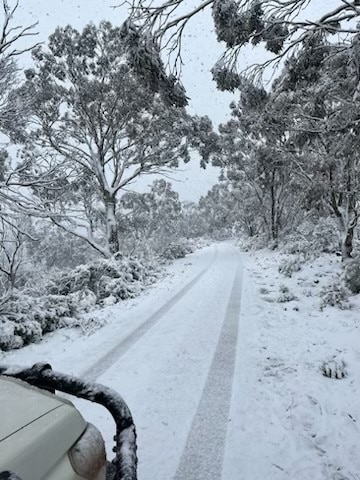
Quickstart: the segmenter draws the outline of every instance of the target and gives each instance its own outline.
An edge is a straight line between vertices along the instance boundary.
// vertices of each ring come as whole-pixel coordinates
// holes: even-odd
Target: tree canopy
[[[227,191],[235,194],[240,201],[239,209],[250,212],[250,218],[242,215],[241,221],[248,232],[262,232],[270,239],[275,240],[294,227],[304,215],[326,216],[330,214],[337,222],[343,259],[350,258],[353,247],[353,239],[360,212],[359,183],[360,166],[357,153],[359,148],[359,52],[358,37],[354,36],[350,46],[330,43],[320,37],[311,38],[305,42],[301,50],[287,59],[283,70],[268,91],[250,82],[242,80],[240,100],[231,104],[232,119],[219,127],[218,147],[211,152],[213,163],[223,168]]]
[[[162,172],[166,168],[177,166],[181,160],[189,161],[189,148],[195,129],[211,131],[211,125],[200,119],[192,119],[183,108],[171,105],[162,95],[140,82],[128,64],[121,29],[113,26],[108,22],[102,22],[98,27],[90,23],[81,33],[69,26],[57,29],[50,39],[47,47],[39,47],[33,51],[35,67],[26,71],[27,82],[18,92],[19,96],[25,95],[32,100],[29,141],[25,142],[24,157],[27,168],[23,170],[22,179],[31,178],[40,171],[46,174],[53,172],[53,184],[33,189],[34,199],[28,204],[34,214],[47,216],[59,226],[80,236],[101,253],[107,256],[119,250],[121,242],[116,216],[120,191],[133,182],[139,175]],[[106,232],[104,246],[96,236],[101,226]]]
[[[359,31],[356,24],[360,16],[360,4],[358,0],[334,0],[330,2],[319,2],[315,0],[291,0],[287,1],[273,0],[173,0],[167,1],[131,0],[123,3],[129,5],[130,20],[137,29],[138,33],[147,37],[151,36],[159,47],[173,54],[175,70],[178,72],[181,65],[181,51],[184,34],[190,21],[195,21],[199,14],[206,9],[211,10],[214,26],[218,41],[224,43],[226,50],[213,69],[214,77],[221,85],[221,77],[219,70],[228,74],[244,70],[238,64],[239,54],[245,45],[262,46],[272,55],[264,63],[250,66],[246,73],[250,75],[261,75],[267,66],[276,64],[284,57],[292,53],[306,41],[319,35],[324,36],[337,34],[352,35]],[[310,14],[312,7],[317,7],[315,13]]]

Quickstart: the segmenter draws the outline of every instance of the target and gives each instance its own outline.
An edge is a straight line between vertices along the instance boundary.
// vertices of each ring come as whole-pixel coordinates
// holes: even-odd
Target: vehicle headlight
[[[69,453],[69,458],[75,472],[79,475],[90,480],[105,480],[106,476],[106,457],[104,441],[100,432],[95,426],[89,423],[87,428],[76,444],[72,447]]]

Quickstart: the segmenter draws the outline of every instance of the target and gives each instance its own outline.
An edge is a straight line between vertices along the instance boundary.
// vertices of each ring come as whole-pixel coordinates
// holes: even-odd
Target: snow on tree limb
[[[41,184],[32,188],[33,208],[29,199],[29,211],[38,211],[41,216],[48,216],[53,223],[85,240],[99,252],[106,256],[116,253],[121,248],[121,237],[116,218],[120,191],[137,179],[140,175],[163,172],[165,168],[176,167],[180,161],[189,162],[189,150],[191,143],[196,147],[194,139],[197,127],[209,136],[212,127],[203,120],[190,117],[175,98],[174,83],[165,76],[160,81],[153,71],[145,69],[150,84],[139,79],[139,74],[129,60],[128,45],[124,40],[124,28],[113,27],[109,22],[103,22],[97,27],[90,23],[81,33],[69,26],[57,29],[51,37],[47,48],[38,48],[33,51],[34,68],[26,71],[27,82],[17,91],[20,98],[25,93],[31,100],[31,119],[29,131],[29,140],[25,138],[23,153],[26,166],[21,174],[23,180],[35,178],[41,171],[48,178],[53,178],[53,185]],[[127,33],[137,38],[137,32]],[[170,80],[171,84],[166,93],[166,86]],[[49,171],[53,163],[55,170]]]
[[[326,10],[324,5],[324,13],[318,18],[301,19],[301,14],[310,6],[314,5],[316,0],[289,0],[285,2],[278,0],[200,0],[194,3],[187,0],[153,1],[145,0],[129,0],[121,4],[129,6],[129,17],[141,34],[152,35],[161,50],[165,48],[174,56],[174,69],[176,76],[180,73],[182,61],[181,56],[182,43],[184,32],[191,20],[196,21],[197,14],[206,9],[211,9],[216,33],[219,41],[225,42],[226,49],[218,65],[229,71],[239,71],[238,59],[242,48],[248,44],[257,45],[262,44],[272,55],[268,61],[250,66],[245,72],[249,76],[259,77],[267,67],[277,65],[281,60],[300,46],[306,40],[316,35],[349,34],[357,34],[358,28],[353,24],[360,18],[360,5],[358,0],[339,0],[336,8]]]

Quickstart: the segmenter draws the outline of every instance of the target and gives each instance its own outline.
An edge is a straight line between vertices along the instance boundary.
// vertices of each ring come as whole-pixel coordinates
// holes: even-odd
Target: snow
[[[140,297],[109,306],[91,314],[103,327],[85,332],[73,328],[50,333],[42,341],[19,350],[0,354],[0,364],[28,365],[41,361],[49,362],[55,370],[93,380],[115,389],[122,395],[132,411],[138,434],[139,480],[181,478],[176,476],[184,455],[194,467],[202,456],[211,466],[211,455],[216,451],[216,469],[227,480],[259,480],[264,478],[302,480],[310,477],[315,480],[352,480],[360,477],[359,439],[360,403],[359,342],[360,296],[352,296],[349,303],[353,308],[341,309],[323,304],[322,292],[339,283],[340,259],[333,255],[323,255],[305,264],[289,278],[277,271],[287,257],[275,251],[242,252],[228,243],[217,243],[176,261],[167,269],[169,274]],[[102,431],[110,457],[115,427],[104,410],[80,400],[74,401],[87,419]],[[226,343],[221,339],[234,306],[234,298],[240,308],[238,335],[226,333]],[[327,368],[340,368],[345,377],[331,378],[324,375]],[[234,343],[233,374],[231,368],[231,355],[225,355],[229,341]],[[220,476],[212,470],[203,477],[211,480]],[[231,379],[217,392],[217,387],[227,375]],[[194,478],[189,467],[181,480]],[[196,437],[199,446],[186,450]],[[243,278],[234,287],[237,274]]]
[[[255,480],[262,478],[299,480],[311,477],[316,480],[329,479],[357,479],[360,473],[360,461],[357,452],[360,439],[358,425],[360,410],[358,399],[360,376],[358,370],[360,355],[358,343],[359,311],[359,298],[353,297],[354,309],[345,311],[330,307],[320,310],[321,299],[317,296],[323,286],[329,284],[340,270],[340,260],[333,256],[323,256],[310,263],[289,279],[278,273],[279,257],[277,253],[262,252],[249,254],[246,259],[246,286],[242,297],[246,298],[247,310],[243,309],[240,328],[244,332],[239,340],[237,365],[227,442],[227,454],[222,478],[236,478],[240,470],[244,479]],[[321,367],[325,361],[346,362],[348,376],[341,380],[328,378],[322,375]],[[276,303],[280,285],[285,283],[299,300],[286,303]],[[270,293],[261,293],[266,288]]]

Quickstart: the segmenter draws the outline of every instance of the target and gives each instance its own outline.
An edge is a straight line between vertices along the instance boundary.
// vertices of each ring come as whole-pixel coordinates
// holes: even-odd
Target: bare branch
[[[4,21],[0,33],[0,55],[4,55],[8,58],[14,57],[30,50],[40,44],[38,43],[32,44],[31,46],[21,49],[13,48],[19,39],[30,36],[31,38],[39,34],[35,31],[34,30],[38,23],[37,22],[25,27],[19,25],[17,26],[10,26],[19,5],[19,0],[16,0],[13,7],[10,7],[8,0],[3,0]]]

